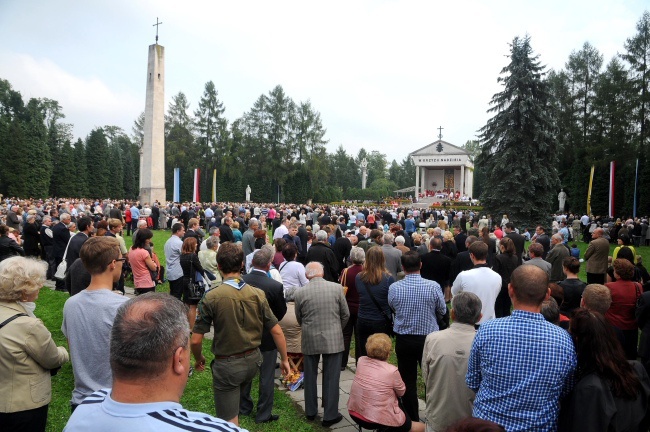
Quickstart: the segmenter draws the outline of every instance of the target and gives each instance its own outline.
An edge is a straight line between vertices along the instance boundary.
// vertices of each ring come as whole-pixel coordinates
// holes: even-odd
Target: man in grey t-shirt
[[[119,280],[124,259],[121,254],[119,244],[116,238],[108,236],[92,237],[85,242],[80,251],[80,259],[91,276],[90,285],[78,294],[68,299],[64,305],[62,331],[68,340],[75,382],[75,387],[72,394],[71,405],[72,411],[88,396],[95,391],[112,386],[112,377],[109,360],[110,334],[117,311],[120,305],[128,300],[118,292],[113,292],[113,284]]]

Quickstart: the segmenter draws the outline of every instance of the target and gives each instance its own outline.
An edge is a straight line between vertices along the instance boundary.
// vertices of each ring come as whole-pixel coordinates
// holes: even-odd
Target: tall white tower
[[[152,204],[156,200],[162,203],[166,203],[165,172],[164,112],[164,47],[157,44],[149,45],[148,56],[148,66],[145,113],[143,146],[141,150],[140,191],[140,202]]]

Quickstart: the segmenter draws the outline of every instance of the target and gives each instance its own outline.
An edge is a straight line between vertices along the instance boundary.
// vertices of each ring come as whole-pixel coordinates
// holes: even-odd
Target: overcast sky
[[[218,1],[122,0],[102,1],[0,0],[0,78],[6,79],[25,97],[46,97],[58,100],[66,116],[65,122],[73,123],[75,136],[84,138],[95,126],[118,125],[130,134],[134,119],[144,110],[148,45],[154,43],[156,17],[162,21],[159,43],[165,47],[166,101],[182,90],[195,110],[208,80],[214,81],[230,122],[249,110],[257,98],[279,84],[295,102],[309,100],[320,113],[331,153],[341,144],[353,155],[361,148],[378,151],[399,162],[410,153],[435,140],[441,125],[444,140],[460,146],[474,137],[487,120],[490,98],[501,89],[495,80],[508,61],[509,44],[515,36],[530,35],[533,48],[547,68],[562,69],[570,53],[588,41],[604,54],[605,64],[623,48],[624,41],[636,33],[635,25],[650,4],[645,0],[443,1]]]

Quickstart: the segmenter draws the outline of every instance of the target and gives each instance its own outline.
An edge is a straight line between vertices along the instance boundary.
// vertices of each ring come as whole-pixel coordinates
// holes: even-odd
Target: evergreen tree
[[[123,136],[118,139],[118,143],[121,149],[122,164],[123,170],[123,180],[122,180],[124,191],[124,198],[131,199],[135,199],[139,193],[139,184],[137,180],[137,172],[135,162],[135,155],[138,155],[138,149],[137,145],[133,144],[129,138],[125,136]],[[139,162],[138,164],[138,170],[139,168]]]
[[[144,127],[145,115],[144,110],[134,121],[132,128],[132,140],[138,148],[142,148],[144,139]]]
[[[102,128],[95,128],[89,135],[86,140],[86,162],[88,177],[93,187],[89,190],[92,194],[91,198],[98,198],[103,199],[108,198],[111,194],[111,187],[112,178],[111,167],[108,161],[111,156],[108,141]]]
[[[223,169],[224,165],[224,154],[227,147],[228,133],[227,127],[229,122],[223,117],[225,110],[222,103],[218,98],[218,93],[213,82],[209,81],[205,86],[204,93],[194,114],[197,137],[198,151],[200,155],[201,167],[201,187],[202,195],[207,199],[211,198],[212,180],[212,170],[216,168],[220,173]]]
[[[503,91],[494,95],[490,103],[492,107],[487,111],[495,114],[481,130],[482,149],[477,164],[484,167],[486,174],[485,187],[481,198],[485,207],[494,214],[508,213],[515,222],[527,226],[547,222],[552,211],[558,185],[556,144],[552,119],[549,113],[549,91],[544,79],[544,70],[530,45],[530,37],[521,38],[516,37],[511,44],[510,63],[504,67],[498,80],[503,86]]]
[[[89,197],[90,193],[89,181],[93,180],[89,173],[86,155],[86,147],[83,141],[79,138],[76,142],[73,149],[75,164],[75,191],[69,196],[78,197]]]
[[[179,125],[185,128],[191,132],[193,129],[193,122],[188,112],[190,104],[183,92],[179,92],[178,94],[172,97],[172,101],[169,105],[168,113],[165,117],[165,130],[166,136],[174,125]]]
[[[640,178],[639,185],[646,185],[650,180],[650,73],[650,11],[645,11],[636,27],[638,33],[633,37],[626,40],[625,47],[626,52],[620,56],[630,65],[629,75],[635,94],[632,100],[632,108],[636,118],[634,131],[636,148],[641,161]],[[650,213],[650,193],[644,190],[641,193],[639,209],[643,215]]]
[[[19,167],[20,175],[26,177],[25,184],[25,188],[20,196],[31,197],[45,198],[49,196],[49,188],[52,171],[52,163],[51,154],[48,147],[47,138],[48,134],[39,100],[31,98],[27,105],[27,111],[28,115],[27,120],[24,124],[24,130],[25,146],[20,150],[28,155],[24,164],[14,166]]]
[[[78,195],[78,170],[77,172],[78,162],[75,158],[74,148],[72,146],[70,140],[66,140],[58,153],[58,161],[52,174],[51,189],[57,192],[51,196],[62,197],[77,197],[86,195]]]

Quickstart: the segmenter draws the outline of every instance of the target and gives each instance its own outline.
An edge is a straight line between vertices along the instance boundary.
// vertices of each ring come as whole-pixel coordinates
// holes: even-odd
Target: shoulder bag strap
[[[343,286],[348,286],[346,285],[347,281],[347,273],[349,268],[345,268],[341,276],[341,280],[340,284]]]
[[[284,266],[289,262],[287,261],[285,261],[279,266],[278,271],[281,271]]]
[[[390,318],[382,308],[372,293],[368,286],[366,286],[366,290],[370,297],[373,302],[377,308],[384,317],[386,321],[390,324],[392,320]]]
[[[24,316],[28,316],[28,315],[24,313],[20,313],[15,315],[14,315],[9,318],[0,324],[0,329],[12,321],[20,317]]]

